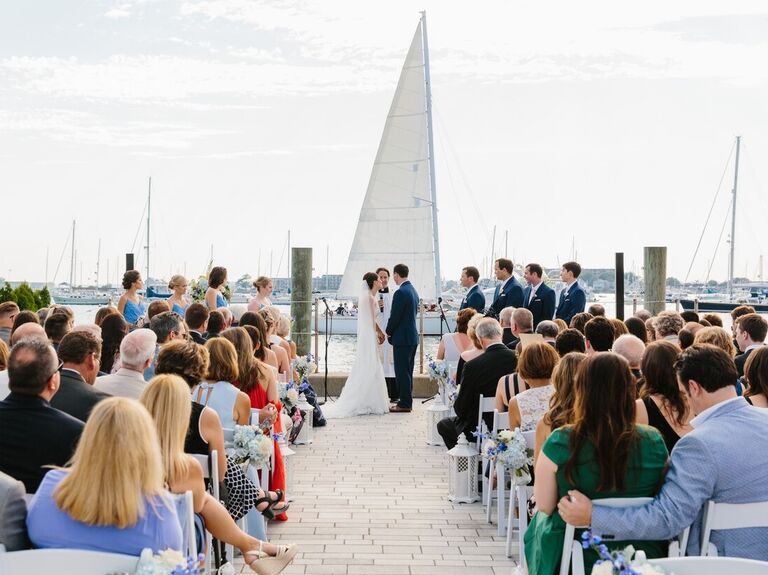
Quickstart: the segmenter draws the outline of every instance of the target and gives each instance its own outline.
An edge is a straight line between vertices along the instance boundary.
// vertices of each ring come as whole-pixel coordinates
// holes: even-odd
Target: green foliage
[[[51,302],[51,296],[46,286],[39,290],[35,291],[25,282],[21,284],[16,288],[12,288],[10,284],[6,282],[0,290],[0,302],[11,301],[15,301],[21,310],[25,310],[36,311],[41,308],[49,306]]]
[[[38,309],[44,308],[50,306],[51,302],[51,295],[46,285],[42,289],[35,291],[34,295],[36,304]]]
[[[26,310],[37,311],[38,307],[36,304],[34,292],[28,284],[25,281],[13,290],[14,300],[21,310]]]
[[[7,281],[1,289],[0,287],[0,303],[8,301],[15,301],[13,294],[14,290]]]

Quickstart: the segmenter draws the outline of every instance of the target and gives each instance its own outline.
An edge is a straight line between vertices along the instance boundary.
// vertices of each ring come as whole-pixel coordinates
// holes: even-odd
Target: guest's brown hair
[[[198,302],[196,302],[189,305],[185,312],[185,320],[189,328],[197,331],[202,328],[209,316],[209,312],[208,307]]]
[[[574,315],[571,320],[569,327],[577,330],[584,334],[584,328],[587,322],[594,318],[591,313],[585,312],[581,312]]]
[[[688,422],[688,406],[686,398],[678,383],[674,367],[676,361],[680,354],[680,349],[670,341],[661,340],[650,343],[646,348],[641,363],[641,371],[642,375],[640,397],[645,398],[655,394],[662,395],[662,404],[670,411],[675,414],[675,420],[681,427]]]
[[[58,348],[58,356],[61,361],[67,363],[79,364],[83,363],[89,354],[94,354],[99,359],[101,355],[101,341],[94,335],[88,331],[75,331],[67,334],[62,338]]]
[[[226,381],[231,383],[237,381],[239,376],[238,365],[238,358],[236,350],[233,344],[229,341],[221,337],[216,337],[207,341],[205,345],[209,353],[209,365],[206,378],[211,381]]]
[[[536,342],[523,347],[518,360],[517,370],[520,376],[524,379],[551,379],[552,373],[560,358],[556,350],[549,343],[541,342]]]
[[[146,314],[149,321],[155,316],[161,313],[171,311],[171,308],[166,299],[152,301],[148,306]]]
[[[155,374],[173,374],[181,376],[191,389],[204,380],[207,374],[209,365],[209,353],[207,348],[192,341],[174,340],[162,346],[159,351]]]
[[[765,339],[768,332],[768,323],[763,317],[756,313],[742,315],[736,322],[737,328],[748,335],[753,342],[763,342]]]
[[[466,308],[457,312],[456,321],[456,332],[461,333],[467,334],[468,323],[477,312],[474,308]]]
[[[564,425],[573,423],[574,383],[579,366],[587,357],[586,353],[570,352],[563,356],[552,373],[552,382],[554,390],[549,400],[549,410],[543,417],[544,423],[554,430]]]
[[[737,352],[731,337],[723,327],[705,327],[698,331],[694,337],[694,344],[712,344],[726,352],[731,357],[735,357]]]
[[[110,315],[119,314],[117,308],[110,306],[105,306],[98,309],[95,316],[94,322],[97,326],[101,327],[104,319]]]
[[[744,395],[746,397],[751,397],[762,393],[768,399],[768,347],[762,347],[752,351],[748,357],[745,364],[744,369],[745,378],[749,386]]]

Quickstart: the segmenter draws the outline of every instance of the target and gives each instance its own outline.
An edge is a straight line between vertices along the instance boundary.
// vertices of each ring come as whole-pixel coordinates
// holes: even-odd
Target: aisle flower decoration
[[[657,567],[646,562],[632,559],[635,554],[635,549],[631,545],[620,551],[618,550],[610,551],[599,536],[593,535],[590,531],[586,531],[581,536],[583,549],[593,549],[600,558],[595,563],[591,571],[592,575],[665,575],[664,571]]]
[[[200,575],[199,565],[204,559],[204,554],[199,554],[197,558],[190,557],[186,557],[181,552],[170,549],[164,550],[153,556],[151,549],[145,548],[142,552],[138,563],[135,575]]]
[[[260,428],[246,425],[236,425],[234,430],[233,445],[227,449],[227,454],[231,456],[237,464],[243,464],[248,463],[256,467],[261,467],[268,463],[271,459],[273,447],[273,442],[271,436],[266,435]]]
[[[313,373],[315,369],[314,357],[310,352],[304,356],[299,356],[291,361],[291,368],[299,375],[299,381],[303,383],[304,381],[308,379],[309,374]]]
[[[278,383],[278,393],[280,401],[284,406],[287,412],[291,412],[298,403],[299,399],[299,390],[297,385],[293,382],[287,383]]]
[[[474,434],[484,440],[483,451],[485,457],[496,461],[512,472],[522,482],[527,483],[530,479],[530,467],[533,463],[533,452],[527,448],[525,439],[520,429],[510,430],[501,430],[494,437],[478,431]]]
[[[455,401],[458,391],[455,380],[450,375],[449,364],[445,361],[435,359],[428,355],[428,374],[431,380],[437,382],[438,388],[438,394],[443,404],[450,405]]]

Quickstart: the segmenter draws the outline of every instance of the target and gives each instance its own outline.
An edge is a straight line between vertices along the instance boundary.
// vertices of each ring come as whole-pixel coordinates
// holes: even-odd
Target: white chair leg
[[[505,533],[506,524],[505,521],[505,510],[506,506],[505,502],[506,494],[506,481],[505,468],[501,465],[497,465],[497,471],[496,475],[497,483],[496,491],[497,495],[497,535],[502,537]]]
[[[493,492],[492,487],[495,474],[495,467],[490,460],[487,461],[488,477],[486,481],[484,472],[483,476],[484,478],[484,485],[488,486],[484,491],[484,500],[486,508],[486,523],[492,523],[491,518],[493,499]]]

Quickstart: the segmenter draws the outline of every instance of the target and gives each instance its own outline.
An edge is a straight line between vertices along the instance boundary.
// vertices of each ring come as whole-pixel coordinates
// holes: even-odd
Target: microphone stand
[[[325,306],[326,310],[325,315],[325,333],[326,337],[325,342],[324,381],[324,392],[325,398],[321,406],[328,402],[328,355],[329,343],[332,333],[332,313],[325,297],[324,296],[321,300]],[[330,319],[330,329],[329,326],[329,317]]]
[[[446,331],[450,331],[450,326],[447,320],[444,309],[442,306],[442,301],[443,301],[442,297],[438,297],[437,301],[440,314],[440,333],[441,339],[443,334],[443,321],[445,324]]]

